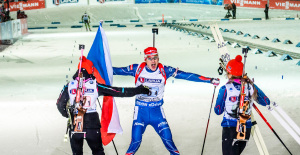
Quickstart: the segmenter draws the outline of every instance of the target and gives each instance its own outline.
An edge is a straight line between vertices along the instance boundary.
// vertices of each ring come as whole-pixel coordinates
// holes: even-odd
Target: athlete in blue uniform
[[[223,155],[240,155],[246,146],[246,141],[236,141],[232,146],[233,140],[237,138],[237,134],[236,129],[238,119],[237,108],[239,105],[239,97],[241,93],[240,91],[241,85],[241,81],[243,70],[243,63],[241,62],[242,58],[239,54],[235,59],[229,61],[226,67],[227,76],[229,80],[226,85],[222,86],[219,91],[218,97],[214,109],[215,112],[218,116],[224,112],[223,120],[221,124],[223,128],[222,135],[222,149]],[[251,114],[252,106],[254,100],[261,105],[265,106],[270,104],[269,98],[264,94],[262,90],[258,88],[255,84],[249,82],[249,85],[246,85],[245,92],[246,95],[245,100],[250,100],[248,109],[246,112],[247,114]],[[251,118],[246,121],[246,134],[245,139],[249,140],[252,125]]]
[[[153,47],[149,47],[144,50],[145,58],[145,62],[138,64],[133,64],[127,67],[117,68],[113,66],[113,71],[114,75],[127,75],[135,77],[136,86],[141,85],[141,84],[150,88],[150,94],[146,95],[137,95],[135,104],[134,117],[132,128],[132,138],[131,143],[127,151],[126,155],[133,155],[138,149],[140,145],[142,140],[142,136],[146,129],[147,125],[151,125],[160,136],[165,146],[171,155],[179,155],[179,152],[176,147],[172,139],[172,134],[162,108],[163,103],[164,89],[166,82],[166,80],[172,76],[177,79],[182,79],[190,81],[198,82],[211,83],[215,85],[219,85],[219,79],[213,78],[209,78],[199,75],[182,71],[169,66],[165,66],[159,63],[159,59],[157,49]]]

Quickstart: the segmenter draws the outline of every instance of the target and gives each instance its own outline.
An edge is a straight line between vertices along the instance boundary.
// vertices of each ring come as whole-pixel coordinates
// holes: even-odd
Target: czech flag
[[[113,82],[113,72],[110,54],[110,52],[106,35],[102,27],[102,23],[101,22],[97,31],[95,39],[89,52],[87,58],[88,59],[93,62],[94,67],[94,76],[95,76],[98,83],[106,84],[111,86]],[[104,96],[103,99],[102,113],[101,120],[101,129],[102,143],[105,145],[109,144],[113,139],[116,133],[120,134],[124,133],[120,124],[118,111],[115,102],[114,98],[110,96]]]

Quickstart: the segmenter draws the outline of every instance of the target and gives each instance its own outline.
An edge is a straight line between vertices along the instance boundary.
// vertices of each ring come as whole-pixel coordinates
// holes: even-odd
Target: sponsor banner
[[[135,0],[135,2],[136,4],[141,3],[179,3],[179,0]]]
[[[267,0],[224,0],[224,4],[228,4],[235,3],[237,7],[246,7],[261,8],[265,8],[265,4],[267,4]]]
[[[25,34],[29,33],[28,32],[28,30],[27,19],[25,18],[21,19],[20,18],[21,27],[21,31],[22,35]]]
[[[46,8],[61,7],[71,6],[75,6],[88,5],[88,1],[90,3],[97,3],[97,1],[95,0],[45,0],[46,6]]]
[[[26,2],[22,1],[18,2],[10,2],[9,4],[10,8],[10,11],[27,10],[41,9],[45,8],[45,1],[43,0],[29,0]]]
[[[269,1],[269,8],[272,9],[293,10],[300,10],[300,1],[295,1],[277,0],[271,0],[273,1]],[[244,7],[261,8],[265,8],[266,3],[267,5],[267,0],[224,0],[224,4],[230,4],[234,2],[235,3],[237,7]]]
[[[217,5],[223,5],[223,0],[181,0],[182,3],[189,3],[198,4],[202,4]]]
[[[12,36],[13,38],[17,38],[21,37],[21,24],[19,19],[11,21],[11,23],[12,29],[11,27],[12,31]]]
[[[11,21],[6,22],[0,23],[1,25],[1,33],[2,31],[1,35],[1,39],[4,40],[8,40],[12,39],[12,30]]]
[[[270,3],[270,7],[268,8],[272,9],[276,9],[291,10],[299,10],[300,12],[300,1],[286,1],[280,0],[277,0],[273,1],[268,2]]]

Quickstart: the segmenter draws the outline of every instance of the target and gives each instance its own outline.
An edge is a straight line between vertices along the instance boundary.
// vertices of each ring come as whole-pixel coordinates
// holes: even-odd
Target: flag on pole
[[[92,61],[95,68],[94,69],[94,76],[95,76],[98,83],[100,83],[108,85],[112,85],[113,81],[113,72],[110,54],[110,52],[106,35],[102,27],[102,23],[101,22],[97,31],[95,39],[89,52],[87,58],[88,59]],[[115,102],[114,98],[110,96],[104,96],[103,98],[103,102],[101,120],[101,129],[102,143],[105,145],[109,144],[113,139],[116,133],[120,134],[124,133],[120,124],[118,111]]]

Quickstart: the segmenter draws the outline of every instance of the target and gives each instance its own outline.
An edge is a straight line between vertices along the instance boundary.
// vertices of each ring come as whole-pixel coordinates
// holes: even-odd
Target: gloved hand
[[[140,85],[136,88],[140,91],[138,92],[141,92],[141,94],[150,94],[149,87],[141,85]]]
[[[220,79],[218,78],[211,78],[210,81],[210,83],[214,85],[214,86],[218,86],[220,82]]]

